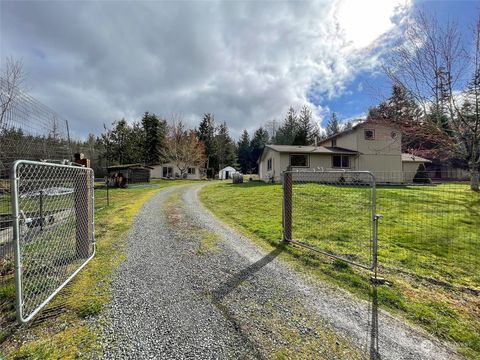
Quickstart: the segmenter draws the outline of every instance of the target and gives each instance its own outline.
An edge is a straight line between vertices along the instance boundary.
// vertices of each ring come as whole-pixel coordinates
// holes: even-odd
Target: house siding
[[[403,161],[401,149],[402,135],[400,131],[394,128],[382,125],[366,123],[360,125],[352,130],[337,137],[334,144],[331,139],[320,142],[321,146],[329,147],[333,145],[337,147],[358,152],[359,153],[350,155],[350,167],[344,170],[357,171],[369,171],[373,173],[378,183],[396,183],[411,182],[420,162],[416,162],[415,166]],[[276,182],[281,181],[281,175],[290,165],[290,153],[272,149],[267,147],[262,157],[259,165],[260,179],[266,181],[273,176]],[[312,170],[339,170],[339,168],[333,168],[333,155],[328,153],[308,153],[313,150],[307,147],[305,154],[309,154],[309,167],[294,167],[293,170],[303,171]],[[375,136],[373,140],[365,140],[365,130],[375,130]],[[273,170],[270,174],[266,171],[267,161],[270,158],[274,159]]]
[[[415,162],[403,162],[404,181],[407,182],[412,182],[415,175],[421,163]]]
[[[309,167],[293,167],[292,170],[300,170],[298,171],[306,170],[310,170],[331,169],[332,167],[332,156],[328,154],[315,154],[312,153],[308,154],[309,158]],[[281,153],[281,169],[287,169],[290,164],[290,153]]]
[[[367,170],[374,173],[378,182],[394,182],[396,183],[404,181],[402,172],[403,168],[401,154],[401,145],[402,137],[399,131],[389,127],[378,125],[366,125],[360,127],[356,132],[358,150],[360,153],[358,164],[358,168],[362,170]],[[375,140],[365,140],[364,130],[375,130]],[[396,137],[392,138],[392,132],[395,132]]]
[[[357,137],[357,132],[351,132],[353,133],[346,134],[343,136],[338,137],[336,140],[336,146],[339,147],[355,151],[357,151],[357,142],[358,144]],[[332,140],[331,140],[325,145],[328,146],[333,146]]]
[[[281,154],[268,148],[265,148],[265,154],[262,155],[262,159],[260,163],[259,172],[259,179],[268,182],[272,177],[275,182],[279,182],[281,178],[281,174],[282,170],[280,158]],[[267,167],[268,159],[272,158],[272,170],[269,171]]]
[[[162,178],[163,176],[163,167],[171,167],[173,170],[172,178],[175,178],[175,174],[180,174],[181,173],[179,168],[175,165],[171,163],[167,163],[165,164],[155,165],[151,166],[152,168],[150,174],[151,178]],[[199,167],[193,167],[197,170],[195,170],[195,174],[187,174],[187,179],[197,180],[201,179],[201,168]]]

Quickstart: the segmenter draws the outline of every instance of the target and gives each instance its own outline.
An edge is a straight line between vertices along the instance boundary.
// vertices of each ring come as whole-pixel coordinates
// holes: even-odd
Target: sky
[[[390,85],[381,71],[381,65],[388,52],[401,38],[402,30],[415,8],[419,7],[445,21],[449,18],[460,19],[461,28],[479,12],[479,1],[362,0],[276,1],[63,1],[0,1],[0,66],[5,66],[5,58],[10,56],[22,60],[29,93],[67,119],[74,137],[83,137],[90,133],[98,134],[115,120],[125,118],[129,121],[139,120],[146,110],[168,119],[174,114],[181,115],[189,126],[197,127],[204,113],[213,113],[217,122],[227,122],[232,136],[237,137],[245,127],[250,132],[272,120],[281,123],[290,105],[297,109],[306,104],[312,109],[315,120],[323,127],[333,110],[344,121],[364,116],[370,107],[389,94]]]

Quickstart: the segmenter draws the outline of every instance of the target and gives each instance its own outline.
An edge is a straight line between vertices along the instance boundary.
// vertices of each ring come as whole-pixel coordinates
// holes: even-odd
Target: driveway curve
[[[197,194],[203,183],[162,189],[143,206],[129,235],[126,259],[115,274],[112,286],[112,300],[101,323],[104,359],[364,359],[461,359],[450,348],[438,342],[424,333],[377,309],[374,287],[371,301],[358,300],[347,292],[297,273],[276,257],[284,250],[281,245],[268,254],[257,248],[252,241],[220,222],[200,204]]]

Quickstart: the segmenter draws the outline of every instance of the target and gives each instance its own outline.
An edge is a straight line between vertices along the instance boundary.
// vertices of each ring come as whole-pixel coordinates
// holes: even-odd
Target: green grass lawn
[[[106,190],[95,190],[95,235],[97,246],[97,255],[60,294],[37,317],[28,327],[14,328],[3,323],[0,335],[0,359],[3,353],[12,359],[65,359],[82,358],[84,354],[97,350],[97,335],[84,319],[89,316],[98,314],[110,298],[111,273],[123,260],[125,256],[126,237],[136,215],[144,202],[161,189],[169,186],[186,184],[193,182],[188,180],[153,180],[159,186],[153,186],[125,189],[110,189],[110,206],[106,207],[105,194]],[[6,276],[0,276],[0,304],[13,304],[14,298],[13,273]],[[9,306],[10,312],[7,320],[14,320],[13,306]],[[43,316],[50,311],[56,316]],[[2,313],[3,320],[8,317]]]
[[[480,300],[477,291],[480,287],[480,194],[469,191],[466,184],[443,184],[436,186],[396,187],[378,187],[377,192],[377,212],[383,215],[379,229],[379,251],[380,275],[385,277],[393,284],[378,288],[379,305],[423,327],[440,338],[456,343],[460,352],[472,358],[480,358]],[[370,247],[371,235],[371,192],[367,189],[314,184],[295,184],[293,192],[293,221],[292,238],[309,244],[355,261],[367,264],[371,258]],[[276,245],[282,237],[282,186],[250,182],[239,185],[220,183],[205,187],[200,194],[201,200],[215,214],[251,237],[267,249]],[[348,289],[364,298],[368,298],[371,288],[367,272],[295,246],[289,246],[284,258],[298,269]]]

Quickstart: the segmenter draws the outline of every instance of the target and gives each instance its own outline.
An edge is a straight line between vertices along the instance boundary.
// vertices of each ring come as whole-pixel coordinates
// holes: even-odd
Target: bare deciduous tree
[[[166,161],[174,164],[180,171],[182,178],[187,172],[189,167],[204,166],[206,160],[204,144],[199,140],[196,133],[192,130],[186,130],[182,120],[179,116],[175,116],[169,128],[168,134],[166,138],[166,145],[163,151],[163,157]]]
[[[443,150],[448,150],[453,156],[464,159],[468,164],[471,174],[471,189],[479,191],[480,153],[480,122],[478,114],[479,103],[480,73],[479,59],[480,45],[480,15],[477,19],[473,37],[474,41],[473,51],[466,51],[467,47],[462,46],[462,37],[455,23],[451,21],[441,25],[435,17],[428,17],[425,13],[420,11],[409,26],[402,41],[393,51],[384,67],[386,75],[391,79],[393,83],[405,88],[422,108],[421,118],[414,124],[419,128],[429,129],[428,134],[446,134],[441,137]],[[467,109],[464,105],[466,100],[472,101],[472,106]]]
[[[8,112],[14,103],[24,82],[25,78],[23,71],[23,65],[21,60],[16,60],[10,56],[5,59],[5,64],[0,77],[0,128],[3,127]]]

